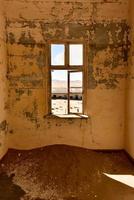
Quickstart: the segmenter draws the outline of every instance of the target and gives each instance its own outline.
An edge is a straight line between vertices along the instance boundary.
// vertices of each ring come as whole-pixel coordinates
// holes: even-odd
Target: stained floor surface
[[[109,177],[112,175],[122,175],[131,175],[131,178],[134,174],[134,166],[127,156],[123,151],[115,152],[100,152],[88,150],[80,148],[61,145],[56,145],[33,150],[26,151],[22,151],[10,150],[4,158],[0,162],[0,200],[134,200],[134,188],[124,183]],[[111,175],[106,177],[106,174]]]

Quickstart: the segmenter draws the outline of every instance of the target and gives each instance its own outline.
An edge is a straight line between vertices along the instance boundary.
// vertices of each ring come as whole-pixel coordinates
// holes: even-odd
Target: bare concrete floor
[[[123,151],[106,153],[108,152],[98,152],[79,148],[60,145],[54,145],[56,146],[51,146],[34,150],[26,151],[22,151],[10,150],[6,156],[1,160],[0,165],[0,200],[134,200],[134,189],[126,184],[117,181],[106,176],[104,173],[110,174],[125,175],[134,175],[134,166]]]

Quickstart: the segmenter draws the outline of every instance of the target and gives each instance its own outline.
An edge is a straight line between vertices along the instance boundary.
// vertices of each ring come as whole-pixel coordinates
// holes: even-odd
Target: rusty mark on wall
[[[8,128],[8,124],[6,120],[3,120],[0,124],[0,132],[5,132],[6,133]]]

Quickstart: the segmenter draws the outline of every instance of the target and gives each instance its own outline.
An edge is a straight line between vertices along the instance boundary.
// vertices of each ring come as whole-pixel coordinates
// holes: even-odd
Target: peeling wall
[[[5,22],[3,12],[2,6],[0,9],[0,158],[4,155],[7,150],[7,120],[6,109],[7,93],[7,89],[6,72],[6,53],[6,47],[5,26]]]
[[[134,102],[133,104],[134,100],[134,14],[132,8],[134,8],[134,1],[132,0],[130,2],[129,12],[130,14],[131,36],[131,49],[129,59],[129,74],[127,84],[127,88],[126,111],[126,128],[125,143],[125,147],[128,153],[134,158]]]
[[[128,59],[128,53],[130,48],[128,14],[128,0],[93,0],[87,1],[73,0],[63,1],[59,0],[43,1],[26,0],[28,1],[5,0],[6,8],[7,47],[8,49],[8,70],[7,75],[9,87],[7,108],[8,110],[8,128],[9,148],[28,149],[53,144],[65,144],[79,146],[94,149],[121,149],[124,147],[125,103],[125,87],[127,75]],[[52,39],[62,41],[66,39],[86,40],[89,50],[87,53],[88,59],[88,80],[87,97],[88,119],[61,119],[54,117],[48,115],[48,85],[47,47],[47,42]]]

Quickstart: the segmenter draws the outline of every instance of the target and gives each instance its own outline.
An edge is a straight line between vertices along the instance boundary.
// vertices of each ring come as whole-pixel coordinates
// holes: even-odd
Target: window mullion
[[[70,72],[68,70],[68,96],[67,94],[68,98],[68,114],[70,114]]]
[[[68,70],[69,66],[69,46],[66,42],[65,47],[65,66]]]
[[[69,46],[67,42],[65,45],[65,66],[67,70],[69,70],[69,50]],[[70,112],[70,75],[69,71],[68,72],[68,78],[67,76],[68,80],[67,79],[68,83],[68,92],[67,96],[68,106],[68,115]]]

